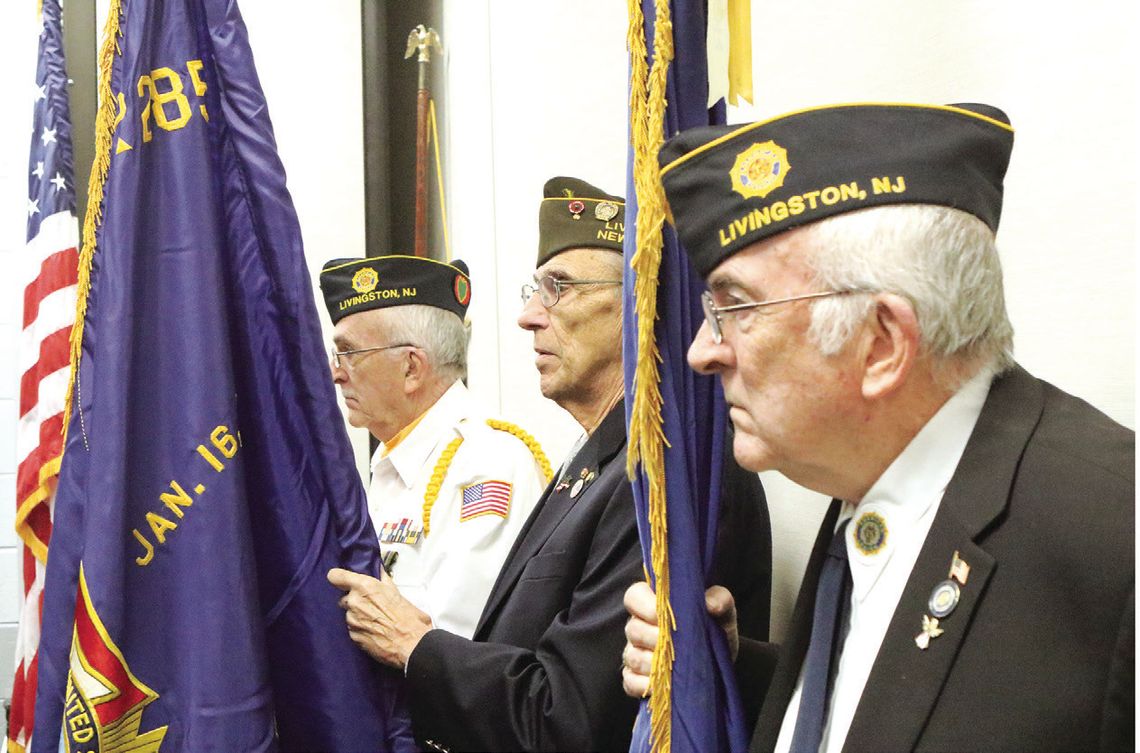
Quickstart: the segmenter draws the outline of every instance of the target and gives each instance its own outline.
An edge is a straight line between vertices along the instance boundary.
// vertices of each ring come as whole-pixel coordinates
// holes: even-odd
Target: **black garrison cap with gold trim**
[[[570,177],[555,177],[546,182],[539,214],[539,247],[536,267],[540,266],[557,254],[572,248],[593,247],[623,252],[625,202],[622,197],[610,195],[582,180]]]
[[[449,311],[463,319],[470,301],[471,291],[469,272],[465,263],[458,260],[447,263],[409,255],[392,255],[378,257],[334,259],[325,264],[320,274],[320,287],[333,324],[348,315],[373,309],[414,304],[429,305]]]
[[[701,275],[706,277],[723,259],[761,240],[820,219],[873,206],[910,203],[949,206],[974,214],[996,232],[1000,216],[1004,177],[1012,149],[1013,130],[1006,115],[996,108],[975,103],[943,106],[898,104],[855,104],[810,109],[747,125],[701,127],[685,131],[666,142],[659,153],[664,188],[677,232]]]

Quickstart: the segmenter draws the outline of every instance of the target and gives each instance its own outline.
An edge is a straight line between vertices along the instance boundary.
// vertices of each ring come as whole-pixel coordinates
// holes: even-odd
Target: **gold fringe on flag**
[[[636,222],[636,250],[629,264],[635,275],[634,290],[635,309],[638,321],[637,356],[629,432],[627,472],[632,479],[639,462],[648,484],[648,513],[651,535],[651,559],[655,582],[659,637],[652,661],[650,683],[651,752],[668,753],[671,747],[671,674],[674,658],[673,634],[676,625],[669,598],[669,571],[665,501],[664,447],[668,446],[662,427],[659,365],[661,360],[654,329],[657,318],[658,278],[663,246],[662,230],[666,214],[666,204],[656,156],[664,140],[664,122],[668,68],[673,58],[673,38],[669,0],[655,0],[653,68],[648,69],[644,19],[639,0],[628,0],[629,22],[627,41],[631,59],[630,104],[630,127],[633,158],[633,183],[638,206]]]
[[[120,36],[121,0],[111,0],[99,56],[98,107],[95,124],[95,154],[88,184],[88,199],[82,232],[82,240],[79,258],[76,318],[70,335],[70,374],[64,404],[63,431],[65,443],[71,414],[74,390],[77,388],[87,302],[91,284],[91,271],[96,244],[96,231],[102,221],[104,188],[110,164],[113,135],[117,122],[115,110],[116,100],[111,88],[111,69],[115,56],[122,53],[119,44]]]

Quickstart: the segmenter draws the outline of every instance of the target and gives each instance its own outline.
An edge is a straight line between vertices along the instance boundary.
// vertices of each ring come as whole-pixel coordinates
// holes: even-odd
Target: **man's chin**
[[[736,462],[743,469],[754,472],[760,472],[772,469],[767,455],[758,444],[758,440],[745,434],[737,425],[733,440],[733,451]]]

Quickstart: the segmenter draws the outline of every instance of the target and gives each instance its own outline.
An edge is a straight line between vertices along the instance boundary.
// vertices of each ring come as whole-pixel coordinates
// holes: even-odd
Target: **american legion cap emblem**
[[[791,167],[789,163],[786,150],[771,140],[760,143],[755,143],[738,154],[730,172],[733,189],[745,198],[764,197],[784,184],[784,180]]]
[[[372,267],[361,267],[353,276],[351,282],[353,289],[359,293],[368,293],[375,289],[379,281],[377,272]]]

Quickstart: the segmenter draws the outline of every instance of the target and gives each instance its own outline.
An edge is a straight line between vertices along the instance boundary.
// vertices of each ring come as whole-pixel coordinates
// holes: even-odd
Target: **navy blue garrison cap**
[[[1004,177],[1012,151],[1013,129],[1003,111],[987,105],[850,104],[812,108],[745,125],[700,127],[682,132],[665,143],[659,152],[661,175],[674,226],[700,274],[706,276],[727,257],[759,241],[827,217],[872,206],[915,203],[953,207],[975,215],[996,231],[1000,217]]]

